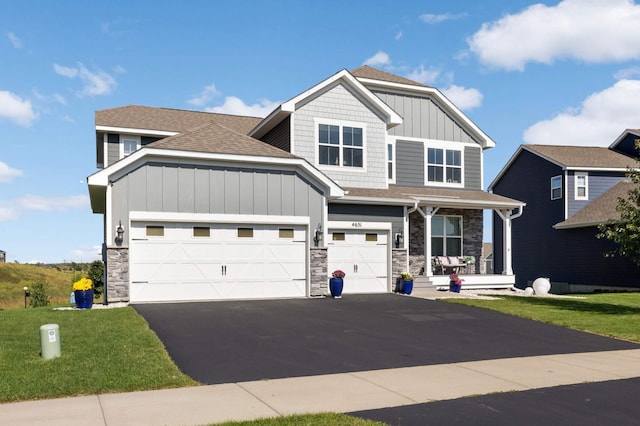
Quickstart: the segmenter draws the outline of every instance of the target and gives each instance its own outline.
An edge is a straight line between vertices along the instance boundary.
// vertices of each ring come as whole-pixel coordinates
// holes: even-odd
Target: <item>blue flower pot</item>
[[[410,295],[412,291],[413,287],[413,280],[403,280],[402,283],[402,287],[401,292],[404,294]]]
[[[88,290],[78,290],[74,291],[75,301],[77,309],[91,309],[93,304],[94,294],[94,289]]]
[[[330,280],[329,284],[331,296],[335,298],[341,298],[341,296],[343,289],[343,279],[341,278],[330,278]]]
[[[454,281],[450,281],[449,288],[449,289],[451,292],[460,293],[461,287],[461,285],[457,285]]]

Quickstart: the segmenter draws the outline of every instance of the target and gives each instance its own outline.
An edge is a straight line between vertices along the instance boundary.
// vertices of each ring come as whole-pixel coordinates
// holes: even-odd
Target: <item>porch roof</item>
[[[411,187],[397,186],[393,185],[386,189],[350,188],[345,188],[345,196],[335,201],[340,202],[405,205],[412,206],[416,204],[444,208],[487,209],[513,209],[522,207],[527,204],[517,200],[480,190],[451,189],[445,188]]]

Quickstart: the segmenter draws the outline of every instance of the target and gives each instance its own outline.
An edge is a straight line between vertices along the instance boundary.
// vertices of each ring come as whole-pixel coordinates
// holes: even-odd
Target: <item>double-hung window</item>
[[[447,216],[437,215],[432,217],[431,222],[432,226],[431,245],[432,255],[437,256],[462,256],[462,216]]]
[[[318,124],[318,131],[319,157],[318,164],[325,165],[362,168],[364,164],[364,134],[362,127],[342,125],[340,124]]]
[[[579,172],[575,174],[575,200],[588,200],[588,173],[584,172]]]
[[[551,178],[551,200],[554,200],[562,198],[562,176],[556,176]]]
[[[122,135],[121,138],[122,153],[122,157],[126,157],[136,151],[140,148],[140,137],[134,136]]]
[[[462,184],[462,151],[458,150],[438,148],[433,148],[429,147],[427,150],[427,183]]]
[[[387,143],[387,180],[391,183],[395,183],[395,166],[394,168],[395,160],[395,143]]]

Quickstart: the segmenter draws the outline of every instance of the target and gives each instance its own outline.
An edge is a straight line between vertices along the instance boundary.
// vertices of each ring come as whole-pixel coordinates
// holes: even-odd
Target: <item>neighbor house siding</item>
[[[298,106],[293,118],[294,128],[293,154],[307,159],[332,179],[337,181],[343,186],[348,186],[372,188],[387,188],[386,139],[386,126],[381,118],[373,111],[367,107],[367,103],[347,87],[341,84],[336,84],[304,104]],[[365,151],[364,168],[334,167],[329,167],[318,164],[318,144],[316,138],[317,131],[315,119],[345,121],[363,124],[365,135],[364,147]]]
[[[389,130],[389,135],[417,138],[452,141],[456,142],[477,143],[462,126],[458,123],[429,97],[425,96],[421,97],[373,90],[373,92],[403,118],[403,123]]]
[[[608,190],[625,177],[623,173],[599,172],[588,172],[588,200],[575,200],[575,174],[581,172],[577,171],[570,171],[568,174],[568,218],[572,216]]]
[[[550,189],[550,177],[564,174],[561,168],[527,151],[523,150],[492,189],[494,193],[527,203],[522,216],[512,221],[512,265],[518,287],[524,287],[535,278],[549,276],[551,265],[561,264],[563,255],[555,250],[555,247],[562,246],[562,234],[554,230],[552,226],[564,219],[564,205],[566,196],[563,176],[563,195],[561,199],[551,200]],[[503,272],[503,222],[494,212],[493,225],[493,238],[495,258],[494,273]]]
[[[114,182],[112,192],[112,222],[116,227],[119,221],[128,224],[128,212],[133,211],[217,214],[309,216],[311,223],[322,223],[324,204],[324,198],[320,190],[311,185],[307,179],[292,171],[271,171],[247,168],[233,168],[221,166],[206,166],[175,165],[156,163],[148,163]]]

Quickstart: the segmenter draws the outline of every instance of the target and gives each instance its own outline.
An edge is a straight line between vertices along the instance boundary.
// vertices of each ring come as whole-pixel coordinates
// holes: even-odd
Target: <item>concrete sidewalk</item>
[[[235,420],[245,420],[301,413],[328,412],[347,412],[392,407],[501,392],[519,391],[563,385],[606,381],[640,377],[640,349],[513,358],[324,375],[246,382],[164,390],[90,396],[4,404],[0,404],[0,418],[4,425],[195,425]]]

